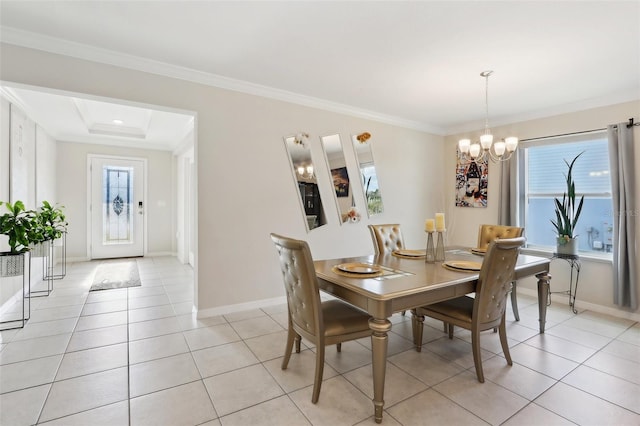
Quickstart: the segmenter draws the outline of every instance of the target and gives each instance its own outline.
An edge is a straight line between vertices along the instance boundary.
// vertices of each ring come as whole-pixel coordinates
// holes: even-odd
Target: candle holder
[[[433,232],[431,231],[426,231],[427,233],[427,242],[426,249],[425,262],[428,263],[434,263],[435,261],[435,251],[433,237]]]
[[[438,231],[437,241],[435,251],[435,262],[442,262],[445,260],[445,256],[444,237],[443,238],[444,231]]]

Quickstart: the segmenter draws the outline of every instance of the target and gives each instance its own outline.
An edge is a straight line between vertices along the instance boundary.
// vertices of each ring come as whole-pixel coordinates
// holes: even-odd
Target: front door
[[[90,216],[91,232],[90,251],[92,259],[144,256],[144,209],[145,205],[144,194],[144,160],[110,157],[91,156],[90,161],[91,193]]]

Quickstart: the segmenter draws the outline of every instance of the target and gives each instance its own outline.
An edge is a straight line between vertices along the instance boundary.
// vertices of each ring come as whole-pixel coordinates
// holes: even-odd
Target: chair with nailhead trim
[[[383,255],[387,254],[391,254],[394,250],[403,249],[405,248],[404,240],[402,234],[400,224],[379,224],[377,225],[368,225],[370,230],[373,242],[375,253]]]
[[[420,351],[422,339],[424,315],[443,321],[448,325],[449,339],[453,338],[454,326],[459,326],[471,331],[473,357],[477,376],[479,382],[485,382],[482,367],[480,340],[480,332],[498,327],[501,345],[508,365],[512,365],[506,334],[505,319],[506,303],[513,279],[515,267],[520,248],[526,242],[524,237],[495,240],[490,243],[481,268],[476,288],[475,297],[464,296],[425,306],[416,309],[417,319],[417,350]]]
[[[288,310],[288,334],[284,357],[281,368],[286,370],[295,340],[296,346],[296,353],[300,353],[301,338],[305,338],[316,346],[316,363],[312,402],[317,404],[321,387],[323,374],[325,346],[336,344],[338,352],[342,351],[340,343],[371,336],[372,332],[369,326],[370,315],[350,304],[337,299],[321,301],[315,268],[308,244],[304,241],[289,238],[272,233],[271,237],[276,247],[279,256],[280,266],[286,291]]]

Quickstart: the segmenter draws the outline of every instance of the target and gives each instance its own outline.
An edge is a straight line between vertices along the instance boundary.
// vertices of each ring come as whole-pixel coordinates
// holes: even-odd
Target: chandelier
[[[471,143],[471,139],[463,139],[459,140],[458,148],[460,152],[459,156],[461,163],[475,162],[479,162],[489,158],[494,162],[509,160],[516,149],[518,144],[518,138],[513,136],[502,139],[494,143],[489,124],[488,89],[488,81],[493,71],[481,71],[480,76],[485,78],[485,104],[486,112],[484,133],[480,137],[478,142]]]

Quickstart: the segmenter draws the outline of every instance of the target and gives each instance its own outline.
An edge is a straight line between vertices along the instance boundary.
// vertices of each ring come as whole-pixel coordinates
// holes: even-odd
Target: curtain
[[[636,201],[633,128],[623,122],[616,125],[608,125],[607,132],[609,149],[613,207],[613,272],[614,304],[634,310],[638,309],[637,292],[638,268],[635,238],[636,232],[636,218],[639,213],[635,211]]]
[[[520,221],[518,203],[518,167],[521,160],[517,151],[509,161],[501,162],[500,185],[498,220],[498,225],[513,226],[519,226]]]

